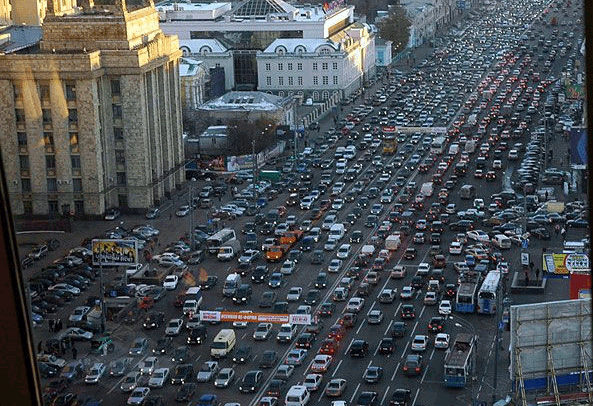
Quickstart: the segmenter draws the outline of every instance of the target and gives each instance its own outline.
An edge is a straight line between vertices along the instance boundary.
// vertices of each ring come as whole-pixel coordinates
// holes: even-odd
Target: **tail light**
[[[407,365],[406,367],[405,365],[403,368],[404,371],[407,371],[408,369]]]
[[[421,368],[417,367],[415,368],[416,372],[419,372],[421,370],[419,369]]]

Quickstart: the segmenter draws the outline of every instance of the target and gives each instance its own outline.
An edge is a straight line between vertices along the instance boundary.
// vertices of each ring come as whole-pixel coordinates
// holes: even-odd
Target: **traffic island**
[[[526,279],[523,272],[514,272],[514,273],[511,285],[511,293],[541,294],[544,294],[547,281],[547,278],[541,278],[536,281],[535,277]]]

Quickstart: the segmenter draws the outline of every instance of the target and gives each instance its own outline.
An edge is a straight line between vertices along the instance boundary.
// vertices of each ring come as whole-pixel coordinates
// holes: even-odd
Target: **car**
[[[450,335],[445,333],[438,333],[435,337],[434,343],[434,347],[437,349],[446,349],[449,347],[450,339]]]
[[[425,351],[427,347],[428,340],[428,336],[424,335],[415,335],[412,341],[411,348],[412,351]]]
[[[261,253],[259,250],[258,250],[251,249],[247,250],[240,256],[238,260],[240,264],[251,264],[253,263],[260,257]]]
[[[318,315],[322,317],[331,317],[334,313],[336,309],[336,307],[335,303],[331,302],[325,302],[321,304],[321,305],[318,312]]]
[[[68,337],[72,340],[79,341],[89,341],[93,338],[94,334],[92,332],[76,327],[69,327],[59,335],[60,340],[61,339]]]
[[[370,384],[377,383],[379,382],[383,374],[383,368],[378,366],[374,366],[370,365],[372,366],[368,366],[363,375],[363,378],[365,382]]]
[[[179,279],[177,275],[168,275],[163,282],[163,287],[168,290],[172,290],[176,289],[179,281]]]
[[[160,210],[157,208],[151,208],[146,212],[145,217],[147,219],[153,219],[157,218],[160,214]]]
[[[325,396],[330,397],[337,397],[341,396],[344,392],[347,386],[347,381],[342,378],[334,378],[329,381],[324,391]]]
[[[315,280],[315,288],[318,289],[323,289],[327,287],[328,282],[328,278],[327,273],[323,272],[320,272],[317,276]]]
[[[377,404],[378,400],[378,396],[377,392],[371,391],[362,391],[358,397],[356,401],[356,406],[373,406]]]
[[[140,371],[142,375],[152,375],[158,363],[158,358],[153,356],[152,356],[145,358],[143,361],[138,364],[138,368]]]
[[[113,377],[117,377],[124,376],[130,368],[132,359],[128,357],[122,357],[111,362],[109,366],[109,375]]]
[[[311,372],[316,373],[322,373],[327,372],[332,362],[333,358],[332,356],[324,354],[318,354],[313,360],[310,367]]]
[[[252,393],[257,391],[261,385],[264,378],[262,370],[249,370],[244,376],[239,385],[239,391],[242,393]]]
[[[183,217],[189,214],[189,213],[192,209],[191,206],[187,205],[182,205],[177,209],[175,213],[177,217]]]
[[[214,386],[217,388],[225,388],[230,386],[234,382],[236,375],[235,370],[232,368],[226,367],[228,368],[223,368],[219,371],[214,380]]]
[[[320,374],[307,374],[303,382],[303,386],[305,386],[309,392],[314,392],[318,390],[321,384],[323,376]]]
[[[252,355],[252,347],[247,345],[242,345],[237,347],[233,356],[233,362],[236,363],[242,364],[246,363],[251,359]]]
[[[291,287],[287,295],[287,300],[288,302],[292,302],[299,301],[301,297],[303,291],[303,287]]]
[[[120,389],[124,392],[130,392],[134,390],[137,386],[141,376],[141,373],[138,371],[134,371],[129,373],[125,376],[121,382],[120,387]]]
[[[425,293],[425,296],[423,301],[425,305],[435,305],[437,302],[437,293],[433,291],[429,291]]]
[[[339,323],[343,325],[346,328],[350,328],[355,326],[357,321],[357,315],[353,313],[349,312],[347,312],[343,314],[343,315],[340,319]]]
[[[403,300],[409,300],[413,298],[414,292],[414,288],[411,286],[403,286],[401,291],[400,294],[400,298]]]
[[[199,399],[197,403],[196,402],[196,406],[219,406],[219,402],[217,396],[213,394],[203,394]]]
[[[402,367],[403,371],[407,376],[418,375],[422,374],[423,368],[423,356],[416,354],[409,354],[406,358],[405,362],[404,362]]]
[[[175,398],[176,402],[188,402],[196,396],[197,390],[197,384],[193,382],[184,382],[181,386],[177,391]]]
[[[89,371],[85,378],[85,383],[88,384],[97,384],[102,377],[106,374],[107,370],[107,366],[103,363],[94,363],[89,370]]]
[[[201,366],[197,374],[197,382],[209,382],[212,380],[219,370],[219,365],[217,361],[205,361]]]
[[[381,354],[392,354],[395,350],[395,343],[393,338],[391,337],[384,337],[380,342],[378,348],[378,352]]]
[[[401,306],[401,318],[404,319],[414,319],[415,317],[415,313],[414,306],[412,305],[406,304]]]
[[[286,389],[287,385],[285,380],[277,379],[272,379],[269,383],[265,393],[267,397],[260,399],[260,406],[261,406],[261,402],[265,399],[269,399],[274,401],[276,406],[278,403],[277,399],[281,397],[284,393]]]
[[[408,389],[398,388],[393,393],[389,400],[389,406],[411,406],[411,390]]]
[[[407,328],[405,323],[400,321],[394,321],[391,326],[389,330],[390,336],[396,338],[405,337]]]
[[[48,290],[51,291],[55,290],[58,291],[63,291],[67,292],[72,295],[76,296],[80,295],[81,291],[80,289],[67,283],[58,283],[54,285],[49,287]]]
[[[452,241],[449,247],[449,253],[452,255],[461,255],[463,250],[463,245],[461,242],[457,241]]]
[[[259,401],[258,406],[279,406],[278,397],[268,396],[263,396]],[[223,406],[240,406],[240,404],[238,403],[227,403]],[[270,383],[270,388],[271,386],[271,381]]]
[[[253,336],[254,340],[259,341],[263,341],[267,340],[270,336],[272,331],[272,323],[269,323],[263,322],[258,324],[253,334]]]
[[[316,305],[319,300],[320,292],[318,289],[312,289],[308,291],[306,297],[305,295],[304,303],[307,305],[311,306]]]
[[[272,307],[275,302],[276,302],[277,296],[276,292],[270,291],[266,291],[262,293],[258,306],[261,308],[267,308]]]
[[[303,364],[307,356],[308,352],[306,349],[293,349],[288,352],[288,353],[284,362],[287,366],[288,365],[298,366]]]
[[[352,357],[365,357],[369,352],[369,344],[367,341],[360,339],[356,339],[352,341],[352,342],[349,349],[349,355]]]
[[[396,293],[394,289],[383,289],[380,294],[379,297],[379,302],[385,304],[389,304],[394,302],[396,295]]]
[[[331,260],[329,265],[328,266],[328,272],[333,273],[341,272],[340,271],[341,269],[343,264],[343,260],[335,258]]]
[[[170,371],[169,368],[157,368],[152,374],[148,382],[148,386],[152,388],[159,388],[165,386],[167,381],[169,380],[169,375]]]
[[[268,282],[268,286],[271,288],[279,288],[282,286],[283,282],[283,274],[278,272],[275,272],[271,274],[271,275]]]
[[[350,243],[359,243],[362,241],[363,235],[362,231],[358,230],[354,230],[351,234],[349,239]]]
[[[482,242],[486,243],[490,242],[490,238],[489,238],[488,234],[481,230],[469,230],[471,231],[467,231],[467,238],[470,239],[480,242]]]
[[[176,319],[171,319],[168,323],[165,329],[165,335],[168,336],[178,336],[180,333],[183,326],[183,321],[184,320],[175,318]]]
[[[72,323],[78,323],[83,321],[90,310],[90,306],[79,306],[74,309],[74,310],[69,317],[68,321]]]
[[[190,357],[189,351],[189,347],[187,346],[178,346],[174,351],[171,357],[171,361],[180,364],[187,362],[189,357]]]
[[[349,300],[347,305],[346,306],[346,310],[347,312],[358,313],[361,311],[364,306],[365,301],[363,298],[359,297],[354,297]]]
[[[417,252],[416,248],[410,247],[406,249],[403,255],[403,258],[407,260],[413,260],[416,258]]]
[[[259,365],[260,368],[269,368],[273,367],[276,363],[278,359],[278,354],[276,351],[272,350],[267,350],[262,353],[262,354]]]
[[[131,394],[127,400],[127,405],[132,406],[139,406],[143,404],[146,398],[150,393],[150,388],[148,387],[137,387]]]
[[[112,221],[120,217],[121,216],[121,212],[116,208],[109,208],[111,209],[107,209],[105,213],[104,219],[108,221]]]
[[[281,379],[285,381],[288,381],[294,372],[294,365],[286,364],[282,365],[279,365],[274,375],[274,379]]]
[[[381,324],[381,323],[384,317],[383,314],[384,313],[380,310],[372,310],[368,313],[367,318],[368,325],[369,324]]]
[[[452,306],[450,300],[442,300],[439,305],[438,311],[440,315],[447,315],[451,314],[452,310]]]
[[[318,354],[334,355],[338,350],[339,348],[339,341],[333,338],[328,338],[324,340],[323,341],[319,350],[318,349]]]

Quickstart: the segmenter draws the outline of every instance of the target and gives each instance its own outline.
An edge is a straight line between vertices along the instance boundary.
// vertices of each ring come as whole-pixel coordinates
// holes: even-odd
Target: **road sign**
[[[524,249],[528,249],[529,244],[529,240],[525,239],[523,239],[522,242],[522,248]]]
[[[523,252],[521,254],[521,264],[524,266],[529,266],[529,253]]]

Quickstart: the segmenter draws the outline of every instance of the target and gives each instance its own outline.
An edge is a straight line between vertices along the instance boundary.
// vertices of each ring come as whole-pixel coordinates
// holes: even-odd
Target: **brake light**
[[[417,367],[415,368],[416,372],[419,372],[421,370],[419,369],[421,368]]]
[[[407,371],[408,369],[407,365],[406,367],[405,365],[403,368],[404,371]]]

